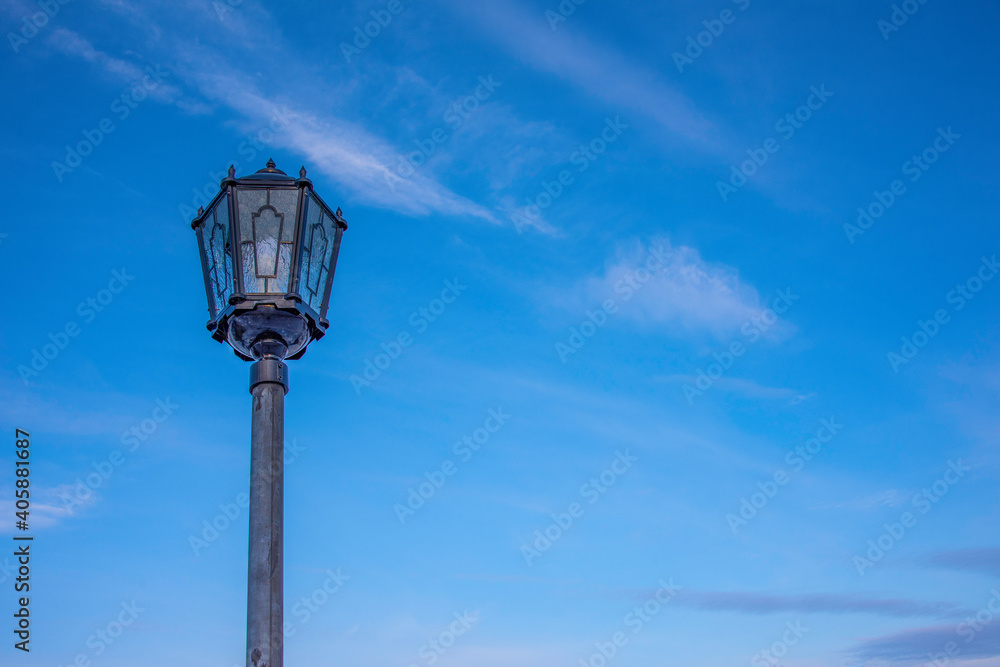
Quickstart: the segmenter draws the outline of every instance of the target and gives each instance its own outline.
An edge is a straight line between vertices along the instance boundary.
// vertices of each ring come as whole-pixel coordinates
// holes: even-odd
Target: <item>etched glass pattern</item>
[[[289,288],[289,281],[295,234],[295,221],[299,194],[297,189],[249,189],[240,191],[238,196],[241,236],[241,253],[244,276],[244,286],[247,294],[286,294]]]
[[[307,200],[299,290],[300,294],[305,302],[316,311],[320,311],[328,280],[331,261],[337,233],[337,224],[332,218],[326,215],[321,205],[310,196]]]
[[[228,304],[229,297],[235,292],[231,252],[229,206],[228,195],[224,195],[205,219],[202,228],[212,300],[212,317],[215,318]]]

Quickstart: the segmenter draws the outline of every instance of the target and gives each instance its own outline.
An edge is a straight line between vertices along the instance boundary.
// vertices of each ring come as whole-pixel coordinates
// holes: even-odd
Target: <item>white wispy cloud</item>
[[[862,664],[893,665],[926,665],[929,657],[942,653],[942,648],[954,643],[961,648],[959,653],[954,653],[955,663],[960,665],[990,667],[997,664],[996,658],[1000,657],[1000,626],[988,623],[978,626],[982,631],[972,635],[974,641],[965,641],[954,625],[941,625],[906,629],[891,635],[864,639],[850,652],[853,658]],[[994,658],[982,662],[974,658]]]
[[[64,54],[82,59],[94,65],[102,73],[122,83],[134,85],[142,83],[148,76],[147,69],[134,63],[110,55],[94,47],[91,42],[74,31],[64,28],[56,28],[49,37],[48,43]],[[181,91],[174,84],[151,81],[155,86],[146,89],[149,97],[163,103],[176,103],[182,96]]]
[[[454,652],[454,664],[473,665],[477,667],[508,667],[513,664],[522,667],[548,667],[554,664],[565,663],[572,659],[573,647],[562,648],[554,646],[523,646],[511,645],[506,642],[502,644],[477,644],[457,647]]]
[[[279,114],[287,116],[290,121],[281,133],[276,133],[274,141],[302,155],[309,164],[351,191],[364,202],[411,215],[425,216],[432,213],[473,217],[496,223],[495,215],[488,209],[453,192],[419,171],[406,179],[399,178],[394,168],[401,156],[384,140],[370,133],[359,125],[328,114],[321,116],[308,111],[295,100],[288,99],[281,102],[260,92],[253,83],[227,68],[213,71],[191,71],[202,93],[243,115],[250,124],[266,125],[268,120]]]
[[[922,564],[926,566],[975,573],[984,573],[991,576],[1000,577],[1000,548],[994,547],[983,547],[979,548],[968,548],[936,552],[922,560]]]
[[[609,298],[616,300],[621,309],[614,319],[630,320],[643,326],[664,328],[676,334],[705,334],[724,339],[736,334],[744,324],[761,315],[764,307],[757,289],[742,280],[736,268],[725,264],[706,261],[694,247],[672,245],[669,240],[660,238],[619,248],[600,274],[583,279],[567,293],[556,297],[564,307],[570,309],[591,308]],[[779,338],[787,335],[793,327],[780,321],[768,329],[769,336]]]
[[[58,389],[46,384],[46,395],[22,389],[20,377],[11,373],[3,373],[0,379],[6,386],[0,386],[0,419],[23,424],[44,423],[47,433],[63,436],[96,437],[104,436],[117,440],[125,426],[134,421],[123,408],[123,403],[138,405],[138,401],[112,392],[75,392],[74,388]],[[66,404],[67,398],[64,392],[76,393],[74,404],[89,403],[85,408],[68,408]],[[30,353],[23,356],[21,365],[31,364]]]
[[[896,489],[890,489],[874,494],[833,503],[829,503],[810,508],[816,510],[822,510],[835,509],[857,511],[868,511],[881,509],[887,507],[900,507],[904,505],[910,500],[911,496],[905,494]]]
[[[614,50],[591,41],[567,25],[553,32],[540,12],[532,14],[513,3],[494,0],[472,3],[461,0],[451,0],[451,6],[481,28],[484,33],[500,43],[516,57],[535,69],[555,75],[616,109],[629,110],[650,119],[690,144],[712,152],[720,151],[720,143],[716,126],[697,111],[694,105],[684,94],[664,83],[657,73],[631,62]]]
[[[769,387],[748,379],[732,377],[722,377],[714,382],[713,389],[729,393],[738,394],[756,400],[771,400],[784,402],[788,405],[796,405],[812,398],[813,394],[806,394],[791,388],[781,387]],[[695,386],[699,379],[697,375],[687,375],[677,374],[654,379],[655,381],[671,383],[681,385],[685,384]]]
[[[55,488],[39,487],[32,487],[32,499],[28,516],[30,531],[43,530],[54,526],[78,512],[96,503],[96,492],[90,491],[84,498],[78,498],[72,508],[63,499],[68,496],[73,496],[76,487],[72,485],[61,485]],[[19,534],[15,524],[17,508],[15,500],[0,500],[0,534]],[[2,494],[14,497],[13,489]]]
[[[300,154],[311,167],[334,180],[364,203],[414,216],[425,216],[435,213],[449,216],[474,218],[500,224],[493,211],[454,192],[434,179],[429,170],[420,171],[405,179],[398,178],[395,168],[403,156],[386,140],[367,130],[358,123],[316,109],[316,90],[312,87],[295,89],[280,78],[264,77],[254,68],[247,70],[233,64],[223,52],[203,43],[193,43],[188,33],[166,33],[158,40],[181,83],[196,91],[211,105],[223,105],[240,117],[247,128],[264,127],[280,110],[292,121],[274,137],[273,145]],[[100,51],[88,39],[69,30],[59,29],[52,37],[52,45],[66,55],[92,63],[104,73],[124,82],[137,83],[145,75],[143,67]],[[148,12],[136,9],[123,13],[117,5],[108,5],[131,22],[131,30],[150,32],[156,23]],[[164,85],[153,98],[184,108],[183,96],[177,86]],[[269,43],[271,62],[297,60],[279,38]],[[240,39],[242,22],[233,16],[224,21],[229,39]],[[155,33],[168,30],[160,24]],[[198,107],[188,100],[187,107]],[[287,67],[279,70],[287,76]]]
[[[722,611],[758,615],[793,612],[803,614],[866,614],[897,618],[918,617],[960,618],[964,612],[958,605],[942,602],[926,602],[909,599],[881,598],[856,594],[829,593],[809,594],[782,594],[736,591],[708,591],[686,590],[677,597],[676,605],[711,611]]]

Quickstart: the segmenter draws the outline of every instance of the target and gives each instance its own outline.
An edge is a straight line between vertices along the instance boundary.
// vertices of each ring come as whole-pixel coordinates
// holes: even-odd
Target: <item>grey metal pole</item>
[[[253,398],[249,520],[250,524],[249,541],[248,609],[247,632],[247,667],[283,667],[283,488],[284,478],[283,461],[284,397],[288,390],[287,367],[281,360],[284,355],[284,346],[268,347],[251,367],[250,392]]]

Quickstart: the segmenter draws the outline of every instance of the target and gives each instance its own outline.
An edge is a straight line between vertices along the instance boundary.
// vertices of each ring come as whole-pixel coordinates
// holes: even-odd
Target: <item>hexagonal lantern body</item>
[[[270,159],[265,168],[247,177],[236,178],[233,166],[221,184],[221,190],[205,210],[201,210],[191,226],[196,231],[202,260],[210,317],[208,327],[216,340],[229,343],[240,357],[247,360],[261,357],[261,349],[279,341],[286,348],[286,358],[300,358],[309,343],[323,336],[328,328],[327,309],[342,235],[347,226],[338,209],[335,213],[316,195],[303,167],[298,180],[280,171]]]

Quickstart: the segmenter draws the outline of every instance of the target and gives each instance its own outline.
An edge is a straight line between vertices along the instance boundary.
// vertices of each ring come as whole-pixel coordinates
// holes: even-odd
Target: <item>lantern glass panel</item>
[[[214,320],[227,305],[230,297],[234,292],[234,282],[230,241],[231,231],[229,215],[229,199],[228,194],[222,197],[214,208],[206,216],[200,229],[203,236],[210,290],[210,302],[211,316]]]
[[[298,188],[251,188],[240,189],[237,198],[240,222],[241,244],[240,253],[244,277],[244,287],[247,294],[283,294],[288,292],[292,257],[295,238],[295,225],[299,193]]]
[[[336,221],[328,215],[322,205],[313,196],[308,196],[304,220],[302,259],[300,269],[299,291],[305,303],[320,313],[328,280],[338,227]]]

